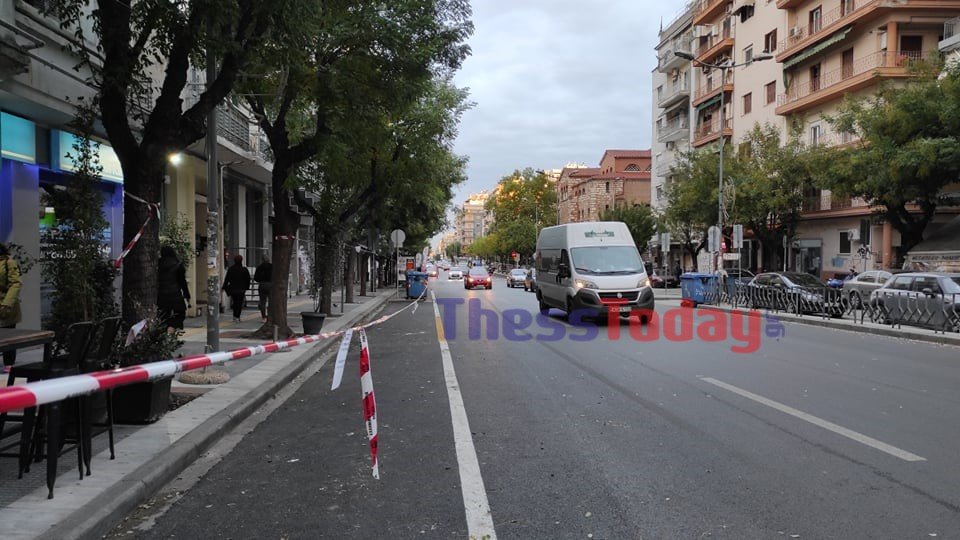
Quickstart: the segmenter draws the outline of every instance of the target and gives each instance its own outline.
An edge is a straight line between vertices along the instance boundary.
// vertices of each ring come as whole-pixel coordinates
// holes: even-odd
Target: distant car
[[[463,270],[459,267],[451,267],[448,273],[448,280],[464,280]]]
[[[726,279],[734,279],[739,284],[744,285],[750,282],[755,276],[755,274],[747,270],[734,268],[725,269],[726,275]]]
[[[478,287],[483,287],[486,289],[492,289],[492,277],[483,266],[477,266],[470,269],[464,279],[464,287],[469,290]]]
[[[863,306],[865,300],[869,298],[872,292],[880,288],[896,273],[903,273],[880,270],[874,270],[861,273],[851,279],[847,280],[842,283],[842,289],[844,298],[853,306],[858,308]]]
[[[536,269],[532,268],[526,272],[524,283],[524,290],[531,292],[536,292],[537,287],[536,280]]]
[[[523,269],[512,269],[507,276],[507,287],[513,288],[519,286],[523,286],[527,275],[527,271]]]
[[[960,330],[960,273],[922,272],[909,272],[896,275],[886,281],[884,285],[871,293],[869,303],[881,323],[888,324],[899,324],[955,330]]]
[[[752,308],[762,307],[779,310],[803,313],[822,313],[837,317],[841,316],[845,310],[839,296],[810,274],[794,272],[773,272],[758,274],[746,285],[748,305]]]
[[[653,273],[649,275],[651,287],[660,288],[677,287],[679,282],[678,278],[665,273],[661,273],[654,269]]]
[[[436,266],[431,264],[428,264],[426,268],[426,272],[428,275],[428,277],[436,277],[439,275],[438,270]]]

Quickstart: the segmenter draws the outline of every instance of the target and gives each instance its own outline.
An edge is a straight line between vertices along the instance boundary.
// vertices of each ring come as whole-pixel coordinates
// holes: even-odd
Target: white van
[[[536,253],[537,285],[537,297],[541,311],[553,307],[565,310],[569,319],[573,311],[580,309],[585,317],[606,317],[608,309],[615,308],[623,315],[630,315],[638,310],[654,310],[654,294],[640,254],[626,225],[621,222],[582,222],[544,228],[539,234]]]

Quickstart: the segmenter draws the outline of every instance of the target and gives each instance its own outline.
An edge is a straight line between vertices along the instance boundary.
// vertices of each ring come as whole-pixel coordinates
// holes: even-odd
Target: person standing
[[[234,322],[240,322],[242,310],[244,306],[246,292],[250,287],[251,278],[249,272],[243,264],[243,257],[237,254],[234,258],[234,263],[227,271],[222,289],[230,296],[232,305]]]
[[[675,276],[678,281],[679,281],[680,277],[683,273],[682,267],[679,261],[678,260],[675,264],[674,271]]]
[[[157,304],[159,317],[167,323],[168,333],[183,329],[186,311],[190,304],[190,295],[186,278],[186,267],[179,259],[174,249],[169,246],[162,246],[161,255],[158,265],[158,297]]]
[[[258,305],[261,313],[262,320],[266,321],[267,317],[267,310],[272,281],[272,262],[268,259],[261,263],[256,269],[254,275],[254,280],[258,285],[259,301]]]
[[[10,255],[9,247],[5,243],[0,243],[0,328],[14,328],[21,320],[20,298],[21,280],[19,265]],[[16,351],[8,351],[3,353],[3,371],[7,373],[15,361]]]

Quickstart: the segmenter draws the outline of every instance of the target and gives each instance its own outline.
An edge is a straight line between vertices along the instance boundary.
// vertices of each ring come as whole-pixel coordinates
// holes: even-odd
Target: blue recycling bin
[[[407,298],[414,299],[418,298],[422,295],[426,289],[429,275],[426,272],[406,271],[406,282]]]
[[[681,294],[681,299],[691,301],[695,306],[702,304],[716,304],[718,299],[718,280],[715,274],[692,272],[687,272],[680,276]]]

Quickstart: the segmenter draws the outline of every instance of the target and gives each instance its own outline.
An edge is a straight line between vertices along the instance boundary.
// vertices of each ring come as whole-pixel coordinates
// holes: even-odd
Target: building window
[[[808,35],[812,35],[818,33],[822,28],[822,7],[818,7],[814,9],[809,12],[809,28]]]
[[[663,198],[663,185],[659,185],[657,186],[656,187],[656,196],[659,201]]]
[[[840,231],[839,254],[843,255],[847,255],[851,253],[851,242],[850,235],[849,231]]]
[[[752,113],[752,93],[748,93],[743,96],[743,105],[742,107],[744,115]]]
[[[745,63],[749,63],[753,61],[753,46],[751,45],[744,49],[744,61]]]
[[[822,140],[822,128],[820,124],[815,124],[810,127],[809,145],[816,146],[821,144]]]
[[[605,192],[608,193],[610,192],[610,182],[606,182],[605,185]]]
[[[765,85],[765,104],[768,105],[776,101],[776,80]]]
[[[764,42],[764,52],[771,53],[776,52],[778,44],[777,41],[777,29],[775,29],[769,33],[765,35]]]
[[[635,164],[629,164],[625,169],[626,172],[639,172],[641,171],[639,167]]]

